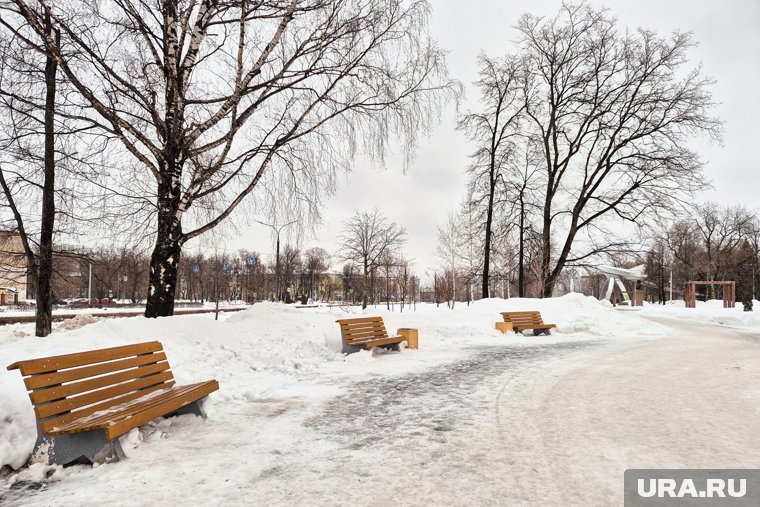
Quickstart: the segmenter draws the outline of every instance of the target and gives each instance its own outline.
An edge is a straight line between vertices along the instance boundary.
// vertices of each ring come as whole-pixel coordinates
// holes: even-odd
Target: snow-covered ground
[[[0,327],[0,367],[23,359],[157,339],[163,342],[178,384],[216,378],[222,387],[207,400],[208,420],[187,416],[160,421],[127,434],[121,441],[129,459],[97,467],[52,468],[39,465],[24,466],[34,441],[34,415],[18,371],[0,371],[0,464],[7,465],[0,477],[0,500],[13,504],[102,503],[122,505],[175,504],[187,497],[206,503],[301,505],[398,505],[532,503],[512,486],[523,480],[538,485],[559,470],[579,480],[586,474],[595,474],[607,495],[622,489],[622,471],[609,466],[629,463],[604,428],[615,424],[601,407],[596,415],[587,395],[605,394],[604,402],[624,420],[630,392],[639,404],[648,397],[646,383],[676,360],[683,331],[647,317],[660,310],[623,311],[575,293],[558,299],[486,300],[452,309],[419,304],[416,311],[389,311],[379,305],[363,313],[383,316],[390,332],[401,326],[420,329],[420,350],[362,352],[348,356],[341,354],[340,332],[335,320],[362,313],[357,308],[297,308],[262,303],[214,322],[213,316],[178,316],[150,321],[141,317],[98,320],[84,316],[58,325],[58,330],[46,339],[33,338],[31,324]],[[545,320],[558,325],[551,337],[503,335],[493,329],[501,311],[539,309]],[[758,368],[747,361],[734,397],[742,401],[730,406],[737,425],[760,410]],[[733,390],[737,376],[713,380],[716,393]],[[741,357],[748,358],[759,351],[760,343],[743,340]],[[574,422],[570,432],[578,443],[562,440],[562,420]],[[640,385],[632,390],[618,370],[637,374]],[[563,454],[547,460],[547,445],[554,439]],[[651,353],[666,363],[651,367],[642,366]],[[569,456],[582,461],[584,454],[592,460],[578,470]],[[619,473],[620,484],[608,484],[611,472]],[[580,391],[575,392],[561,380],[568,376]],[[595,458],[599,445],[610,462]],[[637,351],[628,365],[625,350]],[[557,459],[565,468],[546,467]],[[564,486],[546,497],[573,489]],[[712,360],[699,349],[700,361]],[[584,424],[590,429],[581,440]],[[686,410],[683,419],[696,415]],[[142,494],[133,496],[137,484]]]
[[[675,318],[708,323],[749,330],[760,330],[760,303],[756,300],[752,302],[754,311],[744,312],[742,303],[737,303],[734,308],[729,309],[723,308],[723,300],[696,301],[696,308],[686,308],[683,300],[675,300],[666,305],[646,304],[642,311],[645,315]]]

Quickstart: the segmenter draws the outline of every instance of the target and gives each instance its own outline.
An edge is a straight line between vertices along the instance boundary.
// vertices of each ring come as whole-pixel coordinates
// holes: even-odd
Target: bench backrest
[[[388,338],[388,336],[382,317],[362,317],[364,318],[344,319],[336,321],[340,326],[343,339],[349,345],[369,339],[381,339]]]
[[[520,312],[505,312],[501,313],[505,322],[509,322],[518,327],[522,326],[543,325],[543,321],[539,311],[524,311]]]
[[[137,344],[21,361],[8,366],[8,370],[19,369],[22,375],[42,430],[46,432],[55,427],[140,397],[148,393],[174,385],[174,378],[161,343],[155,341]]]

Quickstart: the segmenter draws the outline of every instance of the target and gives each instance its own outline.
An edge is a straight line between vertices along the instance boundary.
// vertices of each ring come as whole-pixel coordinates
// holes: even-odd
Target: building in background
[[[27,272],[28,274],[27,262],[22,243],[20,233],[12,231],[0,231],[0,304],[6,304],[25,300],[27,296]]]

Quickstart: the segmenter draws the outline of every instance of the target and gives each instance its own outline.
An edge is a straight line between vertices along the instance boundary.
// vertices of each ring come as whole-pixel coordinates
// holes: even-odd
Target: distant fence
[[[89,315],[100,318],[136,317],[142,315],[140,312],[124,312],[114,311],[94,314],[86,313],[53,314],[53,321],[57,322],[77,317],[79,315]],[[36,319],[34,315],[26,315],[22,316],[0,316],[0,326],[9,324],[24,323],[34,323]],[[217,309],[202,309],[186,308],[176,312],[175,315],[183,315],[206,314],[215,313]],[[224,307],[218,309],[219,313],[235,312],[244,310],[248,307]]]

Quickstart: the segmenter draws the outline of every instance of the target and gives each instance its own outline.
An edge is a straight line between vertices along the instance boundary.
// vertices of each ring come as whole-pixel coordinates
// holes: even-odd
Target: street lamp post
[[[126,284],[128,280],[128,279],[127,275],[123,275],[123,277],[121,277],[122,286],[121,297],[122,301],[125,300],[126,290]]]
[[[272,228],[276,236],[276,249],[275,290],[278,301],[282,301],[280,285],[280,233],[283,228],[297,222],[296,220],[280,225],[269,224],[256,220],[259,224]]]
[[[673,266],[662,266],[665,268],[669,270],[669,301],[673,301]]]

